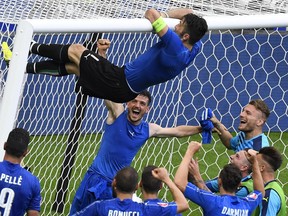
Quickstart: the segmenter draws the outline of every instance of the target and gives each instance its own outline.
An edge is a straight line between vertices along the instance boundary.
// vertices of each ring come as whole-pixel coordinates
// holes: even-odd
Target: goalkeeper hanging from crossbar
[[[133,99],[142,91],[151,86],[168,81],[181,73],[185,68],[189,66],[201,48],[201,39],[207,31],[208,27],[205,19],[194,14],[191,9],[173,9],[166,12],[159,12],[152,8],[145,11],[145,16],[150,22],[155,33],[159,36],[160,40],[150,48],[133,60],[121,66],[117,66],[113,64],[105,58],[106,53],[96,53],[88,49],[81,44],[71,44],[67,45],[51,44],[45,44],[31,43],[30,50],[31,53],[40,55],[52,59],[49,60],[27,64],[26,72],[32,74],[45,74],[57,76],[65,76],[71,74],[76,74],[79,78],[76,84],[82,86],[84,94],[95,97],[109,100],[120,103],[129,101]],[[177,18],[181,21],[175,27],[174,31],[168,27],[163,18]],[[101,46],[102,50],[108,49],[110,45],[110,41],[103,39],[98,42],[97,46]]]

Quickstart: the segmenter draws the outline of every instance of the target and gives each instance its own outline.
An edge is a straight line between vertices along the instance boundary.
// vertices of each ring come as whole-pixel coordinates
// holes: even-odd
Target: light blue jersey
[[[20,166],[19,164],[14,164],[4,160],[3,162],[0,162],[0,215],[6,215],[17,216],[23,215],[29,210],[35,210],[40,212],[40,204],[41,200],[40,189],[40,184],[38,179],[28,171]]]
[[[146,89],[150,86],[165,82],[166,81],[172,79],[181,73],[194,59],[198,53],[201,47],[201,41],[199,41],[193,45],[193,47],[191,51],[184,46],[183,43],[178,35],[170,29],[168,29],[167,33],[161,37],[159,42],[154,45],[144,53],[138,57],[133,61],[125,64],[125,70],[124,70],[127,82],[131,89],[133,91],[138,93]]]
[[[283,188],[276,180],[272,180],[272,181],[266,183],[265,186],[265,195],[262,201],[262,202],[257,210],[255,215],[264,216],[286,216],[287,214],[287,209],[285,195],[283,189]]]
[[[257,151],[264,147],[269,146],[269,142],[267,136],[264,134],[263,133],[257,136],[256,136],[249,140],[245,140],[245,133],[241,131],[241,132],[238,133],[237,136],[233,137],[230,141],[230,146],[233,151],[238,152],[247,148],[253,149]]]
[[[250,216],[254,210],[260,203],[262,199],[262,193],[259,191],[254,191],[246,197],[242,198],[236,196],[226,195],[217,195],[207,191],[200,189],[191,183],[188,183],[184,192],[185,197],[198,205],[202,207],[204,216],[212,216],[229,215]]]

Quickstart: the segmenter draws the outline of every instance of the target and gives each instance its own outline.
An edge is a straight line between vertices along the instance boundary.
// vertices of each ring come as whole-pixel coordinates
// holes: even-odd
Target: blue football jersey
[[[168,216],[172,215],[175,216],[175,208],[177,209],[176,205],[167,205],[169,204],[164,202],[154,203],[139,203],[135,202],[131,199],[125,199],[121,201],[119,198],[108,200],[96,201],[85,208],[72,216],[77,216],[81,215],[90,216],[117,215],[130,216],[151,216],[155,215],[160,216]]]
[[[207,191],[200,189],[191,183],[188,183],[185,190],[184,194],[186,198],[187,198],[198,205],[202,207],[204,216],[209,216],[232,215],[250,216],[252,213],[261,202],[262,200],[262,193],[258,191],[255,191],[244,198],[235,196],[227,195],[217,195]]]
[[[177,214],[177,204],[174,202],[165,202],[159,199],[148,199],[143,202],[147,205],[154,206],[152,205],[158,206],[156,205],[165,206],[167,207],[161,209],[161,212],[154,212],[158,214],[151,214],[151,216],[169,215],[174,216],[180,216],[183,214]]]
[[[29,210],[33,210],[40,211],[40,204],[41,200],[40,189],[40,184],[38,179],[28,171],[20,166],[19,164],[14,164],[7,161],[2,161],[4,162],[0,162],[0,215],[9,215],[14,216],[23,215]]]
[[[146,89],[150,86],[165,82],[178,76],[183,70],[189,66],[196,56],[200,50],[202,45],[201,41],[196,42],[193,46],[191,51],[186,47],[184,45],[180,37],[174,32],[170,29],[168,29],[167,33],[160,37],[160,41],[152,46],[150,49],[146,50],[143,54],[138,56],[134,61],[129,62],[125,64],[125,74],[127,82],[131,89],[135,92],[140,92]]]

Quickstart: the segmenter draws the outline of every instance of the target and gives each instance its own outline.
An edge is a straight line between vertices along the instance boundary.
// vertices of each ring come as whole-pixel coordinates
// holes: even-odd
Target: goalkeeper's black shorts
[[[124,67],[119,67],[114,65],[106,59],[95,53],[89,50],[85,50],[82,55],[80,62],[80,76],[77,85],[82,86],[82,92],[90,96],[110,100],[114,102],[120,103],[127,102],[135,98],[138,94],[131,91],[126,81],[124,71]]]

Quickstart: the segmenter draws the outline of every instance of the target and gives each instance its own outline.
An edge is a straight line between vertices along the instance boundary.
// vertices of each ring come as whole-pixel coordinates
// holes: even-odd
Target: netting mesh
[[[179,76],[169,82],[150,88],[153,98],[151,109],[145,119],[165,127],[170,127],[183,124],[198,125],[198,119],[203,107],[210,107],[226,127],[233,133],[237,131],[240,110],[252,99],[259,98],[265,100],[272,112],[264,130],[271,143],[283,152],[284,162],[277,176],[285,191],[288,192],[287,177],[287,162],[288,152],[286,144],[287,140],[288,117],[287,112],[288,66],[287,47],[288,41],[287,32],[276,29],[258,29],[211,31],[203,39],[203,47],[193,64]],[[97,153],[107,113],[103,101],[95,98],[88,98],[75,93],[75,76],[59,77],[27,75],[22,99],[15,122],[16,126],[26,128],[33,136],[30,147],[30,153],[24,163],[31,168],[32,173],[38,176],[41,183],[43,200],[41,209],[42,215],[67,215],[75,192],[88,167]],[[115,18],[141,18],[147,8],[154,7],[160,10],[164,10],[174,7],[189,7],[204,15],[262,14],[287,13],[288,1],[251,1],[247,0],[231,1],[218,0],[204,1],[182,1],[106,0],[37,1],[3,0],[0,6],[0,39],[7,42],[12,48],[15,30],[20,19],[32,18],[65,18],[69,19],[106,17]],[[133,164],[139,171],[148,164],[154,164],[166,167],[173,177],[190,140],[201,140],[201,135],[187,138],[175,139],[150,139],[135,158]],[[108,53],[108,59],[117,65],[121,65],[135,58],[158,40],[153,33],[126,33],[121,34],[109,33],[101,36],[112,40],[112,45]],[[199,164],[204,179],[210,179],[215,177],[224,164],[228,163],[228,156],[232,153],[226,150],[215,134],[212,143],[204,146],[199,156]],[[96,45],[91,34],[54,34],[34,34],[33,39],[42,43],[84,43],[91,40],[91,46]],[[8,69],[2,55],[0,60],[1,74],[1,90],[3,90]],[[201,210],[191,203],[190,210],[183,215],[201,215]],[[165,187],[161,194],[164,200],[172,200],[168,191]],[[42,60],[38,56],[30,55],[28,62]],[[66,159],[66,164],[73,164],[73,169],[62,166]],[[63,177],[62,184],[58,183],[62,171]],[[78,105],[82,109],[76,109]]]

